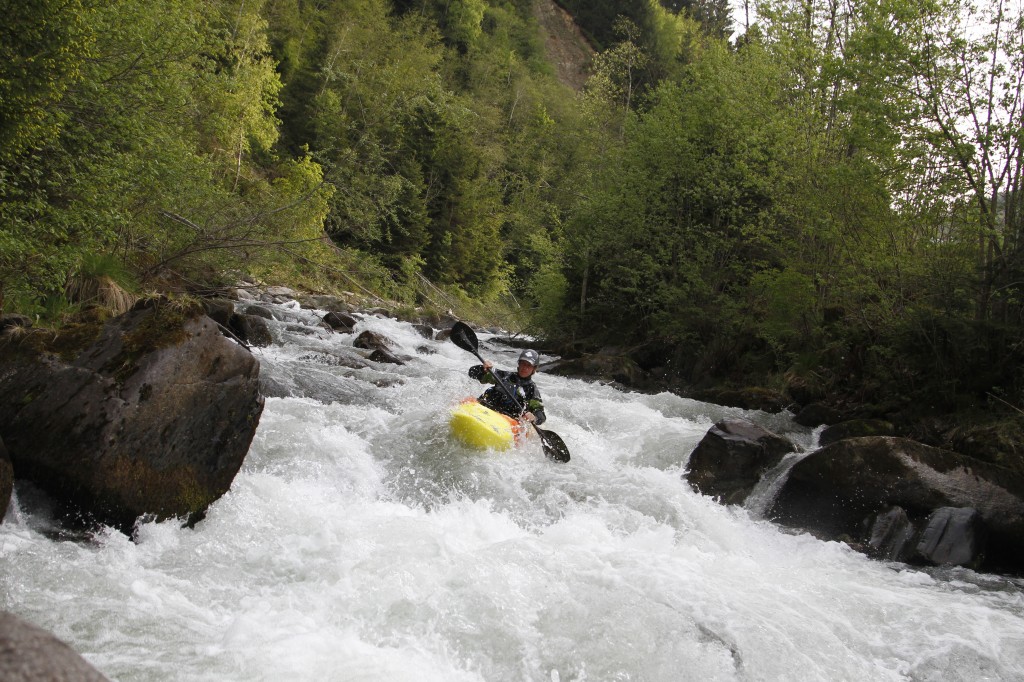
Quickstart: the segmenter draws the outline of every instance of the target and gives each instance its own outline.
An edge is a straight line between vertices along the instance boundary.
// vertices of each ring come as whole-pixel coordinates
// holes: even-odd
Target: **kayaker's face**
[[[535,370],[534,366],[529,363],[525,361],[519,361],[518,366],[518,373],[521,378],[526,378],[530,376]]]

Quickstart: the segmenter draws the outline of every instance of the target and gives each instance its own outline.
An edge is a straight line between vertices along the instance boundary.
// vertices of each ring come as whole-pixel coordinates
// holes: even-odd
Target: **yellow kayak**
[[[518,444],[520,440],[526,433],[524,425],[514,419],[483,406],[473,398],[468,398],[453,409],[450,421],[451,432],[460,441],[470,446],[485,449],[505,450]]]

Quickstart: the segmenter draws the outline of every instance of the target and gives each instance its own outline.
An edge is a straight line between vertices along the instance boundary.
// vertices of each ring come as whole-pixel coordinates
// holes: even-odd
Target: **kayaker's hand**
[[[526,422],[531,422],[531,423],[536,421],[535,415],[531,412],[525,412],[522,416],[522,420]]]
[[[489,371],[492,369],[493,365],[494,364],[489,361],[484,360],[486,361],[483,361],[482,365],[485,371]]]

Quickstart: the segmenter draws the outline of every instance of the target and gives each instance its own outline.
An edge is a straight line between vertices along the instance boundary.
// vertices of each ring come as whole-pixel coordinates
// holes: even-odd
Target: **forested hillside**
[[[3,309],[58,324],[104,291],[110,304],[155,292],[202,292],[248,275],[322,289],[358,287],[410,304],[424,304],[424,279],[457,298],[516,308],[531,331],[592,349],[608,343],[641,347],[645,366],[663,371],[680,386],[766,384],[860,406],[865,412],[919,425],[925,415],[952,414],[1019,419],[1024,400],[1021,75],[1024,71],[1024,30],[1018,5],[986,0],[976,9],[963,0],[874,0],[864,3],[765,1],[749,31],[728,42],[733,26],[723,0],[562,2],[596,51],[581,90],[559,81],[549,51],[557,37],[537,22],[539,0],[171,0],[159,4],[134,0],[1,0],[5,20],[0,30],[0,298]]]

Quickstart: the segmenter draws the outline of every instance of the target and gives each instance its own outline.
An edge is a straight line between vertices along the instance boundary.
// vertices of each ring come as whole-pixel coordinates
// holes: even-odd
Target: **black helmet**
[[[519,362],[526,362],[535,368],[538,364],[539,360],[539,356],[536,350],[528,349],[523,351],[519,358]]]

